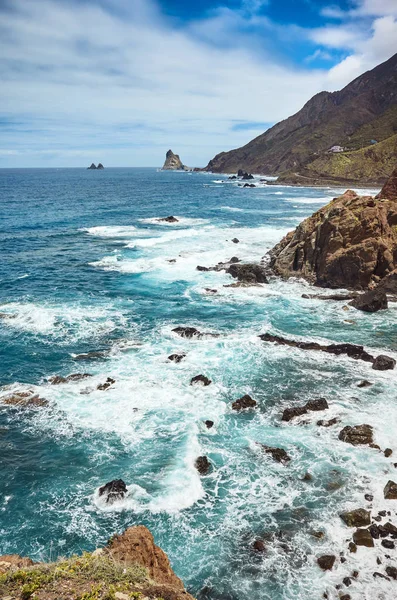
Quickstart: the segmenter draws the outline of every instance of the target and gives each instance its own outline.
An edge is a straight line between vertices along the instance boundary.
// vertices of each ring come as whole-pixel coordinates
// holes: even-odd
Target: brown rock
[[[317,561],[318,564],[322,570],[330,570],[333,568],[336,558],[336,556],[332,555],[325,555],[318,558]]]
[[[390,457],[393,453],[392,449],[388,448],[387,447],[384,451],[385,458],[386,457]]]
[[[231,265],[226,271],[240,282],[247,284],[268,283],[265,268],[258,264],[252,263],[244,264],[240,263],[236,263]]]
[[[373,428],[367,424],[352,426],[347,426],[340,432],[339,437],[340,440],[349,443],[353,445],[368,445],[373,443]]]
[[[30,558],[21,557],[21,556],[17,554],[12,554],[10,555],[4,555],[0,556],[0,574],[6,573],[7,571],[17,569],[21,569],[29,567],[35,564]]]
[[[379,193],[375,198],[379,199],[397,200],[397,167],[396,167],[384,185]]]
[[[207,475],[211,467],[211,463],[210,462],[206,456],[200,456],[196,459],[195,464],[195,466],[198,471],[201,475]]]
[[[113,378],[109,377],[107,377],[106,382],[98,385],[97,388],[97,390],[102,390],[102,391],[107,389],[116,382],[115,381]]]
[[[394,359],[385,355],[378,355],[380,356],[376,357],[373,363],[372,368],[375,370],[391,370],[395,368],[396,362]]]
[[[45,407],[49,404],[46,399],[42,398],[38,395],[32,395],[27,392],[16,392],[2,399],[2,402],[7,405],[31,408]]]
[[[277,448],[268,446],[263,444],[259,444],[261,448],[266,454],[270,454],[275,461],[283,464],[287,464],[291,459],[285,450],[281,448]]]
[[[256,539],[252,546],[255,551],[258,552],[263,552],[267,549],[266,548],[264,541],[260,539]]]
[[[354,532],[353,536],[353,540],[356,545],[359,546],[374,547],[374,544],[372,536],[369,530],[367,529],[358,529]]]
[[[384,498],[387,499],[397,499],[397,483],[393,482],[394,481],[389,480],[386,485],[384,489]]]
[[[186,356],[186,354],[172,354],[168,356],[168,360],[169,360],[172,362],[178,363],[182,361]]]
[[[397,232],[395,226],[397,222],[397,207],[394,199],[376,200],[368,196],[359,197],[356,193],[349,190],[302,222],[295,230],[287,234],[270,252],[270,266],[276,274],[285,277],[302,277],[315,284],[323,287],[365,289],[378,278],[383,278],[395,268],[394,262],[397,250]]]
[[[355,308],[362,311],[372,313],[389,308],[388,307],[388,302],[387,297],[384,291],[376,289],[367,292],[359,296],[352,300],[349,304]]]
[[[253,399],[247,394],[232,403],[232,409],[238,411],[253,408],[257,406],[257,402]]]
[[[366,525],[370,525],[371,521],[371,512],[361,508],[350,511],[346,511],[340,514],[341,518],[348,527],[362,527]]]
[[[110,541],[106,550],[116,561],[123,563],[127,566],[140,565],[148,570],[149,575],[156,583],[169,585],[178,590],[184,591],[184,586],[181,580],[176,576],[171,567],[167,556],[154,542],[153,536],[146,527],[141,525],[128,528],[123,534],[114,536]]]
[[[192,378],[190,382],[190,385],[196,385],[207,386],[211,384],[212,383],[210,379],[207,377],[201,374]]]
[[[357,387],[362,388],[364,388],[372,386],[373,384],[367,380],[362,380],[357,386]]]

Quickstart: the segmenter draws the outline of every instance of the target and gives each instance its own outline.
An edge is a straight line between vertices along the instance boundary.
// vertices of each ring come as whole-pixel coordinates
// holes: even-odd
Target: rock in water
[[[207,386],[211,384],[211,380],[207,377],[204,375],[200,374],[192,378],[190,382],[190,385],[196,385]]]
[[[358,509],[344,512],[340,514],[341,519],[343,520],[348,527],[364,527],[362,526],[370,525],[371,521],[371,512],[364,509],[360,508]]]
[[[127,487],[125,483],[122,479],[117,480],[113,480],[107,483],[103,486],[99,488],[99,496],[106,496],[106,504],[112,504],[116,501],[124,498],[127,492]]]
[[[196,459],[195,464],[195,466],[198,471],[200,475],[207,475],[211,467],[211,463],[210,462],[206,456],[200,456]]]
[[[271,447],[264,444],[258,444],[261,448],[266,454],[270,454],[275,461],[281,463],[285,465],[291,461],[290,457],[285,450],[281,448]]]
[[[89,170],[96,170],[97,168],[95,164],[93,163],[86,169]]]
[[[162,218],[157,219],[157,221],[161,222],[174,223],[179,222],[179,220],[175,217],[171,215],[170,216]]]
[[[257,402],[253,399],[247,394],[232,403],[232,409],[238,411],[242,410],[256,407],[257,403]]]
[[[340,432],[339,437],[340,440],[351,444],[355,446],[358,445],[369,445],[373,443],[373,429],[370,425],[366,424],[354,426],[347,426]]]
[[[385,355],[379,355],[379,356],[375,358],[372,368],[375,370],[387,370],[394,369],[396,363],[395,359],[392,358]]]
[[[379,289],[375,289],[367,292],[353,299],[349,304],[355,308],[362,311],[371,313],[388,308],[388,304],[387,297],[385,292]]]
[[[251,284],[262,283],[268,283],[265,270],[261,265],[253,263],[245,264],[240,263],[231,264],[227,271],[227,272],[239,281],[242,282]]]
[[[369,530],[367,529],[357,529],[353,535],[353,540],[356,546],[359,546],[374,547],[374,544],[372,536]]]
[[[320,557],[316,560],[320,568],[325,571],[326,570],[330,570],[333,568],[336,558],[336,556],[332,555],[325,555]]]
[[[389,480],[386,485],[384,489],[384,498],[387,499],[397,499],[397,483],[396,483],[391,480]]]
[[[166,155],[166,159],[163,166],[162,170],[187,170],[187,167],[185,167],[180,159],[179,155],[173,153],[171,149],[167,151]]]
[[[102,163],[98,163],[97,169],[99,170],[103,170],[104,168],[103,164]]]
[[[358,196],[353,190],[349,190],[341,196],[333,200],[304,221],[293,231],[287,234],[270,252],[270,266],[276,274],[286,278],[299,276],[319,286],[334,288],[366,289],[371,283],[376,283],[395,269],[395,258],[397,254],[397,205],[394,199],[375,199],[369,196]]]

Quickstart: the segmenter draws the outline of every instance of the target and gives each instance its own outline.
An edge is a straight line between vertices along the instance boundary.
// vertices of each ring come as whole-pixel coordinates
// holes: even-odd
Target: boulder
[[[207,386],[211,384],[212,383],[210,379],[207,377],[201,374],[192,378],[190,382],[190,385],[198,385]]]
[[[236,244],[240,242],[241,241],[237,238],[233,238],[231,241]]]
[[[157,219],[158,222],[162,222],[173,223],[179,222],[179,220],[175,217],[171,215],[171,216],[166,217]]]
[[[196,459],[195,464],[195,466],[200,475],[207,475],[211,467],[211,464],[207,457],[208,456],[200,456]]]
[[[317,398],[319,399],[314,399],[307,402],[305,406],[308,411],[320,411],[325,410],[329,408],[327,401],[323,398]]]
[[[386,568],[386,572],[389,577],[395,580],[397,580],[397,568],[392,566],[387,566]]]
[[[364,388],[372,386],[373,384],[367,380],[364,380],[357,384],[358,389],[359,388]]]
[[[374,544],[372,536],[369,530],[367,529],[358,529],[354,532],[353,536],[353,540],[356,546],[359,546],[374,547]]]
[[[386,548],[389,549],[395,549],[395,542],[394,542],[391,540],[384,539],[381,541],[381,545]]]
[[[249,184],[247,183],[242,187],[247,188],[254,188],[257,186],[254,184]]]
[[[384,455],[386,458],[390,457],[393,453],[392,449],[388,448],[387,447],[384,451]]]
[[[271,447],[264,444],[258,444],[261,448],[266,454],[270,454],[275,461],[284,464],[284,465],[288,463],[291,459],[285,450],[281,448]]]
[[[292,418],[306,414],[310,411],[319,411],[324,410],[329,408],[327,401],[323,397],[318,399],[310,400],[305,405],[300,407],[288,408],[284,410],[282,418],[283,421],[290,421]]]
[[[362,311],[372,313],[389,308],[386,294],[383,290],[375,289],[367,292],[353,299],[349,304],[355,308]]]
[[[351,511],[346,511],[340,514],[341,518],[348,527],[363,527],[367,525],[370,525],[371,521],[371,513],[363,508],[359,508]]]
[[[105,390],[115,383],[115,381],[113,378],[109,377],[107,377],[106,382],[98,385],[97,388],[97,390]]]
[[[355,446],[358,445],[369,445],[373,443],[373,427],[367,424],[361,424],[363,425],[349,426],[345,426],[339,434],[339,440],[349,443]]]
[[[397,483],[396,483],[391,480],[389,480],[386,485],[384,489],[384,498],[387,499],[397,499]]]
[[[341,196],[336,198],[303,221],[295,230],[288,233],[270,252],[270,267],[275,274],[286,278],[293,277],[301,277],[318,286],[333,288],[367,289],[371,285],[377,282],[396,268],[395,259],[397,251],[397,206],[394,199],[377,200],[369,196],[358,196],[353,190],[349,190]]]
[[[264,541],[261,539],[256,539],[252,545],[253,550],[257,552],[264,552],[266,551],[266,547]]]
[[[394,368],[396,364],[396,360],[386,355],[378,355],[380,356],[376,357],[373,363],[372,368],[375,370],[381,370],[381,371],[394,369]]]
[[[325,555],[320,557],[316,560],[320,568],[325,571],[327,570],[331,570],[333,567],[336,560],[336,556],[334,555]]]
[[[204,422],[207,428],[210,429],[213,427],[214,423],[212,420],[205,420],[205,422]]]
[[[266,276],[265,268],[259,264],[251,263],[243,264],[239,263],[230,265],[227,271],[231,276],[241,282],[252,284],[261,283],[268,283],[268,280]]]
[[[173,362],[178,363],[182,361],[186,356],[186,354],[172,354],[168,356],[168,360]]]
[[[193,327],[177,327],[171,330],[175,333],[176,333],[182,337],[189,338],[197,337],[201,336],[201,335],[200,331]]]
[[[253,399],[247,394],[232,403],[232,409],[238,411],[253,408],[257,406],[257,402]]]
[[[379,283],[376,288],[378,290],[383,292],[392,297],[397,298],[397,269],[396,269],[390,273],[383,278]]]
[[[123,499],[128,492],[127,487],[125,483],[121,478],[117,480],[113,480],[107,483],[103,486],[99,488],[99,497],[105,496],[106,502],[108,504],[112,504],[116,501]]]

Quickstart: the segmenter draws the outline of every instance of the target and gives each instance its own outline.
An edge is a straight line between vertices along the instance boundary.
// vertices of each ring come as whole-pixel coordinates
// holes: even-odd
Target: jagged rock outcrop
[[[155,544],[152,533],[145,527],[141,525],[129,528],[120,535],[113,536],[106,547],[97,549],[91,554],[86,553],[82,556],[66,559],[53,563],[34,563],[30,560],[16,555],[0,556],[0,574],[5,574],[0,580],[0,598],[29,598],[33,592],[28,597],[25,582],[33,582],[33,586],[29,583],[29,591],[34,589],[34,597],[38,600],[66,600],[70,598],[95,598],[99,600],[112,597],[126,599],[138,596],[152,600],[163,598],[167,600],[195,600],[192,596],[186,592],[182,582],[173,571],[168,558],[164,551]],[[114,597],[114,589],[118,590]]]
[[[165,170],[188,170],[188,167],[185,166],[180,159],[179,155],[173,153],[171,149],[169,149],[166,154],[166,158],[162,169]]]
[[[389,177],[379,193],[375,198],[379,199],[397,200],[397,166]]]
[[[376,284],[394,270],[397,264],[397,203],[395,199],[375,198],[368,196],[358,196],[353,190],[348,190],[341,196],[334,199],[327,205],[302,222],[294,231],[288,233],[270,252],[270,267],[274,273],[283,277],[302,277],[314,284],[325,287],[336,288],[365,289]],[[383,188],[393,190],[394,174]]]
[[[89,170],[96,170],[97,168],[95,164],[94,163],[90,163],[92,164],[86,169]]]

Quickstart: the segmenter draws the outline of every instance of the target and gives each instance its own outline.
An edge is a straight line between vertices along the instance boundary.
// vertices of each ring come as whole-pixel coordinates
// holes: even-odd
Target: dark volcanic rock
[[[339,440],[349,443],[353,445],[369,445],[373,443],[373,427],[367,424],[361,424],[363,425],[349,426],[345,426],[339,434]]]
[[[372,368],[375,370],[391,370],[395,368],[396,362],[394,359],[385,355],[379,355],[379,356],[375,358]]]
[[[231,241],[236,244],[240,242],[241,241],[237,238],[233,238]]]
[[[267,549],[266,548],[264,541],[262,539],[259,539],[255,540],[252,546],[253,549],[257,552],[263,552]]]
[[[388,448],[387,447],[384,451],[385,458],[386,456],[387,458],[391,456],[393,452],[392,449]]]
[[[98,163],[97,169],[102,170],[104,169],[104,167],[102,163]]]
[[[341,421],[337,418],[335,417],[331,419],[327,421],[328,420],[320,420],[316,423],[318,426],[329,427],[333,426],[340,422]]]
[[[173,329],[172,328],[172,332],[177,334],[185,338],[192,338],[213,337],[219,337],[219,334],[205,332],[201,332],[195,328],[193,327],[177,327]]]
[[[392,566],[387,566],[386,568],[386,572],[388,576],[395,580],[397,580],[397,568]]]
[[[177,363],[181,362],[186,356],[186,354],[172,354],[168,356],[168,360]]]
[[[210,462],[206,456],[200,456],[196,459],[195,464],[195,466],[198,471],[200,475],[207,475],[211,467],[211,463]]]
[[[287,464],[291,459],[285,450],[281,448],[277,448],[268,446],[264,444],[258,444],[261,448],[266,454],[270,454],[275,461],[283,464]]]
[[[257,406],[257,402],[253,399],[247,394],[232,403],[232,409],[238,411],[253,408]]]
[[[325,571],[327,570],[331,570],[333,567],[336,560],[336,556],[332,555],[325,555],[320,557],[316,560],[320,568]]]
[[[96,170],[97,168],[95,164],[93,163],[91,163],[90,167],[87,168],[87,170]]]
[[[346,511],[340,514],[341,519],[343,520],[348,527],[362,527],[368,525],[370,525],[371,521],[371,512],[364,509],[360,508],[350,511]]]
[[[106,380],[106,382],[97,386],[97,390],[105,390],[112,386],[111,385],[115,383],[115,381],[113,378],[109,377]]]
[[[356,545],[359,546],[374,547],[374,544],[373,539],[369,530],[367,529],[358,529],[354,532],[353,536],[353,540]]]
[[[384,498],[387,499],[397,499],[397,483],[396,483],[391,480],[389,480],[386,485],[384,489]]]
[[[388,308],[388,304],[387,297],[384,291],[376,289],[367,292],[359,296],[352,300],[349,304],[355,308],[362,311],[371,313]]]
[[[232,264],[227,270],[228,273],[241,282],[252,284],[259,283],[268,283],[266,275],[265,268],[258,264],[252,263],[243,264],[239,263],[240,264]]]
[[[162,222],[173,223],[179,222],[179,220],[175,217],[171,215],[171,216],[166,217],[157,219],[158,222]]]
[[[372,383],[366,380],[362,380],[356,387],[363,388],[369,387],[373,385]]]
[[[210,429],[213,427],[214,423],[212,420],[207,420],[204,422],[207,428]]]
[[[103,486],[99,488],[99,496],[106,496],[106,504],[113,504],[115,501],[123,499],[128,491],[125,482],[121,479],[117,480],[113,480],[107,483]]]
[[[391,540],[384,539],[381,541],[381,545],[386,548],[389,549],[395,549],[395,542],[391,541]]]
[[[198,385],[207,386],[211,384],[211,380],[207,377],[201,374],[192,378],[190,382],[190,385]]]
[[[269,333],[258,335],[264,341],[270,342],[306,350],[313,350],[326,352],[337,355],[345,354],[351,358],[368,362],[374,362],[374,357],[367,353],[362,346],[351,344],[336,344],[324,345],[314,342],[305,342],[287,339],[279,336],[273,335]]]
[[[53,385],[57,385],[65,383],[79,381],[87,378],[92,376],[91,374],[85,373],[75,373],[69,375],[65,377],[61,376],[56,376],[50,377],[48,381]]]
[[[282,418],[283,421],[289,421],[293,418],[305,414],[310,411],[319,411],[324,410],[329,408],[327,401],[323,397],[318,399],[310,400],[305,405],[300,407],[288,408],[284,410]]]

